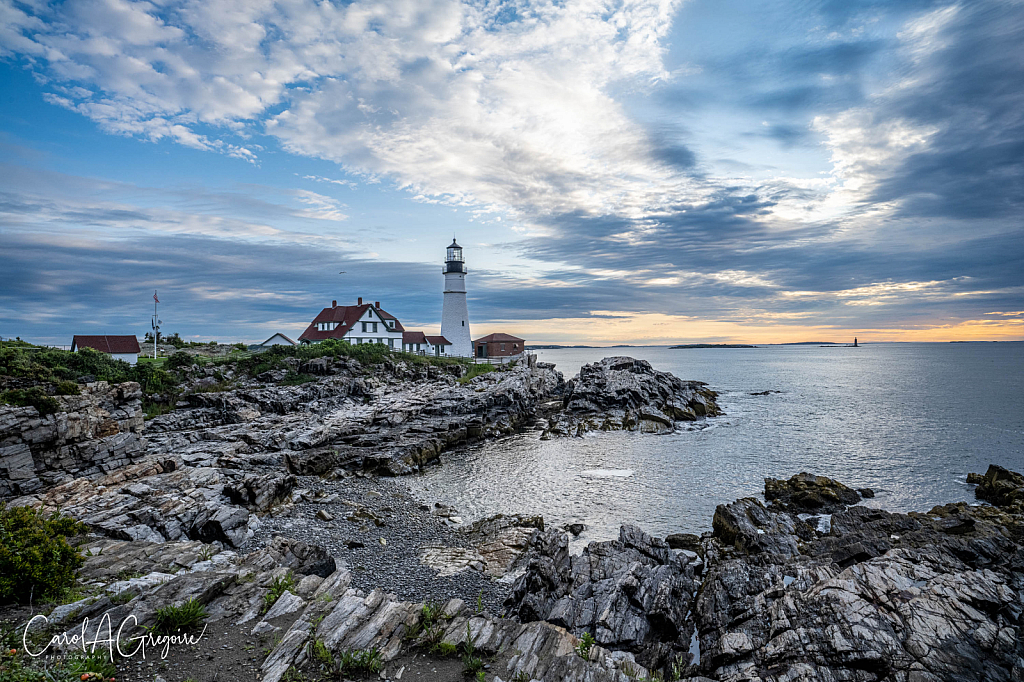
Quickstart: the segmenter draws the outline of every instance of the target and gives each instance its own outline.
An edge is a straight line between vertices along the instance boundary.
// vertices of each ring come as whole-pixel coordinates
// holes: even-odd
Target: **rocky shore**
[[[579,556],[570,554],[567,530],[546,527],[541,517],[498,516],[468,524],[456,510],[414,498],[398,477],[440,462],[445,450],[540,423],[545,437],[580,436],[593,429],[665,433],[677,424],[720,414],[713,391],[699,382],[685,382],[630,358],[606,358],[566,383],[553,366],[530,361],[460,383],[461,367],[412,366],[396,361],[369,368],[349,358],[321,358],[248,378],[186,366],[178,409],[143,423],[137,385],[86,384],[81,395],[62,398],[70,411],[41,416],[33,408],[0,406],[0,500],[73,516],[87,524],[79,589],[66,604],[49,604],[46,627],[35,620],[32,637],[37,645],[56,633],[80,633],[85,617],[95,628],[105,613],[115,623],[132,614],[144,626],[156,624],[158,611],[193,601],[205,607],[206,635],[195,645],[172,648],[166,657],[120,659],[117,679],[173,682],[242,679],[281,680],[365,678],[369,672],[328,666],[325,656],[375,655],[374,679],[463,680],[467,671],[484,680],[622,682],[636,679],[737,680],[1024,680],[1024,648],[1019,637],[1024,606],[1024,477],[996,466],[970,478],[984,504],[952,503],[924,513],[895,514],[857,504],[874,493],[807,473],[765,482],[764,499],[746,498],[718,506],[708,533],[654,538],[635,526],[623,526],[617,540],[590,543]],[[21,630],[38,607],[6,607],[7,634]],[[289,387],[288,370],[318,378]]]

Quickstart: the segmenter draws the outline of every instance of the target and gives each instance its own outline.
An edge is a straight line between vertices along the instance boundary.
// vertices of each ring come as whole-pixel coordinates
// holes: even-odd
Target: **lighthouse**
[[[464,261],[462,247],[453,239],[446,252],[446,259],[443,269],[445,280],[441,331],[441,335],[451,343],[450,354],[456,356],[473,357],[472,343],[469,325],[465,281],[467,272]]]

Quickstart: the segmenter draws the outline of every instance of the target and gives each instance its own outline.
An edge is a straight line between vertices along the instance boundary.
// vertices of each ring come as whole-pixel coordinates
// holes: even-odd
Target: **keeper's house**
[[[132,365],[136,365],[141,349],[137,338],[133,335],[74,335],[71,349],[73,353],[82,348],[90,348],[108,354],[113,358],[125,361]]]
[[[318,343],[328,339],[343,340],[354,345],[369,343],[380,343],[396,350],[402,350],[404,328],[397,318],[380,308],[380,302],[364,303],[360,297],[355,306],[338,306],[336,301],[332,301],[332,306],[322,310],[298,339],[301,344]]]
[[[525,341],[517,337],[502,333],[493,333],[473,341],[474,355],[478,358],[498,358],[515,356],[523,353],[525,348]]]
[[[445,357],[451,355],[451,348],[452,344],[443,336],[430,336],[426,335],[421,331],[406,331],[403,335],[403,350],[407,352],[423,355],[431,355],[439,357]]]

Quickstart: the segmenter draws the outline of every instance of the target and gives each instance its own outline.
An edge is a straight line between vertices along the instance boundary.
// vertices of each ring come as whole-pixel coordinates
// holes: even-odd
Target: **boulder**
[[[766,500],[786,510],[799,512],[822,513],[831,513],[842,510],[847,506],[859,503],[861,498],[858,492],[833,479],[802,472],[785,481],[766,477],[764,493]]]
[[[270,564],[285,567],[303,575],[316,575],[325,578],[333,573],[337,568],[334,557],[321,547],[283,536],[275,536],[270,544],[264,549],[252,553],[245,558],[245,562],[255,565],[263,565]]]

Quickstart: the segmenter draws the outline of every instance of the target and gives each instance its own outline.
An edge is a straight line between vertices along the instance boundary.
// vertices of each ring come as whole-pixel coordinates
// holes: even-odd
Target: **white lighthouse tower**
[[[461,248],[454,239],[447,249],[446,260],[443,270],[445,280],[441,331],[441,335],[452,344],[450,354],[455,356],[472,357],[473,351],[471,335],[469,326],[465,279],[467,273]]]

